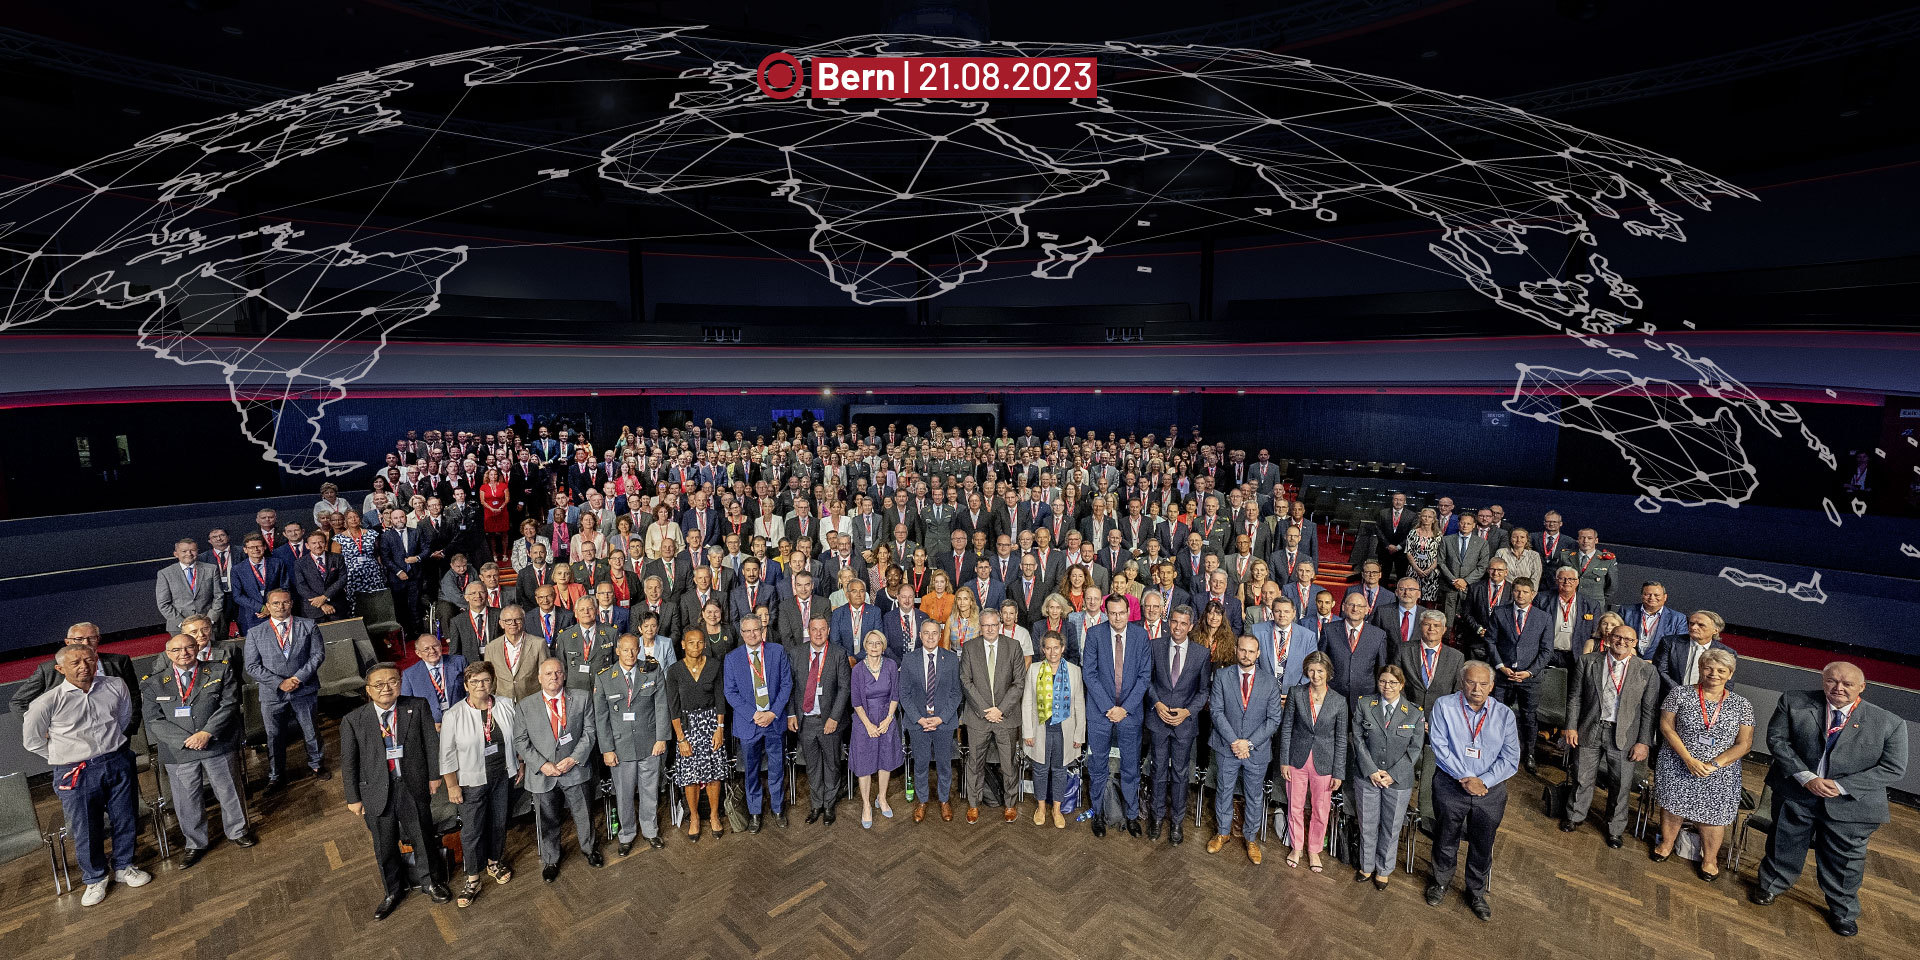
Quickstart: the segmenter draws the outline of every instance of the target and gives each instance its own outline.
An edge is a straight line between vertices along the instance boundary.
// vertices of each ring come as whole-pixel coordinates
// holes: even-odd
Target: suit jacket
[[[753,718],[757,709],[754,681],[748,648],[742,643],[727,654],[723,668],[723,686],[734,735],[743,739],[759,736],[778,736],[785,728],[778,720],[764,729],[755,724]],[[787,716],[793,681],[785,650],[776,643],[763,643],[761,647],[769,703],[764,709],[779,718]]]
[[[1464,553],[1460,546],[1460,539],[1456,534],[1442,537],[1437,571],[1443,581],[1450,581],[1442,589],[1452,590],[1451,580],[1458,579],[1465,580],[1470,587],[1483,579],[1491,559],[1491,552],[1487,544],[1477,537],[1469,537]]]
[[[595,745],[601,753],[613,752],[621,763],[637,762],[650,757],[656,744],[674,740],[669,717],[666,683],[667,665],[656,663],[655,669],[646,671],[645,650],[634,666],[631,688],[617,660],[595,676],[591,696]]]
[[[1889,823],[1888,787],[1904,778],[1909,758],[1909,740],[1905,719],[1863,699],[1856,704],[1830,750],[1826,751],[1827,704],[1821,691],[1789,691],[1782,695],[1767,729],[1767,744],[1774,761],[1767,778],[1784,802],[1812,810],[1832,821],[1855,823]],[[1817,773],[1823,750],[1827,758],[1826,777],[1837,782],[1845,794],[1828,800],[1816,797],[1799,782],[1798,774]]]
[[[782,610],[777,591],[764,580],[755,586],[753,600],[749,601],[747,585],[743,582],[735,584],[730,591],[727,601],[730,620],[736,623],[754,612],[756,606],[766,606],[771,622],[767,624],[770,634],[777,627]]]
[[[647,561],[643,570],[642,581],[649,577],[658,577],[662,580],[663,596],[672,599],[691,588],[693,565],[684,553],[675,553],[670,583],[666,563],[658,558]]]
[[[1311,755],[1317,773],[1345,780],[1348,773],[1347,743],[1349,722],[1347,697],[1330,686],[1315,719],[1311,702],[1311,685],[1301,684],[1291,689],[1283,710],[1283,718],[1280,726],[1281,748],[1280,761],[1283,766],[1304,767]]]
[[[830,644],[847,656],[857,659],[865,656],[864,645],[864,635],[876,629],[885,630],[884,621],[888,615],[877,604],[869,603],[862,606],[860,620],[856,630],[853,620],[853,608],[851,604],[843,604],[830,613]],[[815,614],[825,609],[826,600],[816,597],[813,601]],[[793,605],[792,610],[798,611],[797,605]],[[804,628],[801,632],[803,639],[805,635]]]
[[[1319,649],[1318,636],[1311,628],[1296,620],[1290,627],[1285,662],[1279,665],[1275,677],[1282,690],[1289,690],[1305,681],[1304,665],[1307,658]],[[1261,662],[1270,672],[1275,672],[1278,655],[1275,624],[1272,620],[1249,625],[1248,632],[1260,642]]]
[[[221,571],[218,587],[224,593],[230,590],[228,579],[234,567],[246,560],[244,553],[237,544],[230,543],[223,551],[217,551],[211,548],[201,551],[197,562],[216,565],[216,570]]]
[[[571,611],[555,606],[551,613],[552,619],[551,636],[548,636],[543,610],[530,606],[523,609],[523,631],[532,635],[543,644],[548,656],[556,655],[559,637],[565,630],[573,625],[575,620]],[[499,636],[500,631],[496,629],[490,634],[490,638]],[[456,620],[450,623],[450,627],[458,625]],[[497,628],[497,619],[491,621]]]
[[[1172,637],[1165,636],[1151,642],[1151,670],[1148,702],[1191,711],[1194,715],[1175,729],[1176,735],[1191,738],[1197,734],[1199,713],[1206,707],[1209,694],[1207,680],[1211,668],[1210,651],[1189,638],[1180,674],[1173,676],[1171,663]],[[1149,723],[1159,723],[1157,712],[1149,714]]]
[[[596,621],[588,626],[577,622],[561,632],[553,654],[565,664],[565,685],[570,689],[589,691],[593,688],[595,675],[613,664],[618,632],[613,626]],[[589,649],[589,627],[591,627],[591,644]]]
[[[1145,631],[1136,623],[1127,626],[1117,695],[1115,688],[1115,666],[1112,662],[1113,647],[1112,624],[1104,621],[1088,629],[1082,641],[1082,663],[1086,687],[1086,698],[1089,710],[1103,722],[1106,711],[1117,705],[1129,712],[1122,724],[1140,723],[1143,718],[1143,708],[1151,680],[1151,652]]]
[[[317,674],[325,656],[324,643],[313,620],[299,617],[288,617],[290,639],[285,654],[281,651],[271,620],[264,620],[246,633],[245,672],[257,683],[262,704],[319,697]],[[279,684],[292,676],[300,679],[300,685],[291,693],[280,691]]]
[[[1571,611],[1570,651],[1576,658],[1582,656],[1585,644],[1591,636],[1600,616],[1606,612],[1604,603],[1577,593]],[[1556,594],[1536,594],[1534,606],[1548,614],[1547,645],[1552,646],[1561,610],[1561,604]],[[1685,631],[1684,618],[1681,625],[1681,632]]]
[[[855,577],[865,578],[867,566],[859,552],[850,553],[844,563],[837,553],[830,551],[820,559],[822,575],[826,584],[837,584],[837,573],[843,565],[852,571]],[[816,581],[816,593],[820,592],[820,581]]]
[[[293,590],[296,601],[300,604],[301,615],[313,620],[342,619],[346,614],[344,562],[338,555],[329,553],[323,556],[324,570],[317,566],[310,555],[293,565]],[[332,615],[324,614],[320,607],[311,601],[312,597],[321,597],[337,611]]]
[[[960,653],[960,670],[964,704],[963,719],[970,724],[986,724],[985,709],[997,706],[1003,713],[1002,723],[1018,724],[1019,702],[1025,683],[1024,657],[1017,642],[1009,637],[1002,636],[996,639],[992,684],[988,682],[987,642],[980,637],[963,644]]]
[[[1209,744],[1218,755],[1229,756],[1234,740],[1245,739],[1250,742],[1251,752],[1247,762],[1263,767],[1271,762],[1274,735],[1279,731],[1283,716],[1280,688],[1270,671],[1255,669],[1250,698],[1243,707],[1240,687],[1241,667],[1230,664],[1215,671],[1210,685],[1209,709],[1213,725]]]
[[[815,704],[819,717],[836,720],[841,731],[847,726],[850,706],[851,672],[847,659],[829,642],[822,658],[820,681]],[[788,698],[788,715],[797,718],[806,716],[804,708],[807,681],[811,666],[812,649],[810,642],[802,642],[784,649],[793,674],[792,694]]]
[[[1329,685],[1350,700],[1376,692],[1376,676],[1378,668],[1390,662],[1392,653],[1386,633],[1378,627],[1362,622],[1357,646],[1350,647],[1345,619],[1337,619],[1320,630],[1318,648],[1332,659],[1333,667],[1329,679]]]
[[[436,688],[424,660],[416,660],[401,673],[401,696],[419,698],[428,706],[434,723],[440,723],[445,709],[465,697],[464,674],[468,660],[459,654],[442,655],[439,665],[446,701],[444,707],[440,701],[441,691]]]
[[[1531,685],[1541,681],[1553,652],[1550,618],[1537,609],[1530,610],[1523,627],[1520,623],[1516,606],[1508,602],[1493,612],[1493,627],[1489,634],[1487,645],[1496,666],[1502,664],[1516,671],[1528,671],[1534,675],[1523,683]],[[1507,685],[1503,678],[1497,680],[1497,685]]]
[[[181,622],[189,616],[206,615],[214,621],[216,635],[222,635],[224,601],[217,566],[210,562],[196,562],[194,566],[193,585],[189,588],[187,576],[178,562],[171,562],[160,570],[156,578],[156,605],[165,622],[168,635],[179,634]]]
[[[1652,659],[1663,680],[1663,694],[1673,686],[1684,685],[1689,652],[1692,641],[1690,635],[1682,634],[1663,638]],[[1731,647],[1716,639],[1710,642],[1709,648],[1725,650],[1737,654]]]
[[[391,775],[376,705],[367,701],[347,714],[341,721],[339,735],[343,789],[347,803],[363,803],[368,815],[379,815],[387,811],[391,785]],[[439,777],[439,739],[426,704],[415,698],[401,696],[393,703],[393,728],[403,755],[399,759],[400,776],[415,799],[424,804],[430,799],[429,782]]]
[[[390,586],[398,585],[397,573],[405,573],[408,580],[418,585],[422,578],[421,563],[407,564],[404,559],[411,556],[424,558],[431,550],[424,531],[416,528],[404,527],[397,530],[382,530],[379,536],[377,550]]]
[[[142,678],[138,689],[149,742],[157,748],[162,764],[174,764],[229,754],[240,746],[244,725],[242,719],[242,682],[238,669],[220,662],[198,663],[189,696],[178,684],[172,663],[163,656],[152,674]],[[184,746],[184,740],[204,730],[212,736],[205,749],[193,750]],[[177,717],[177,711],[184,706],[190,715]]]
[[[1415,770],[1421,757],[1425,736],[1424,709],[1403,695],[1389,717],[1385,714],[1383,702],[1377,695],[1360,698],[1355,703],[1350,720],[1351,725],[1348,742],[1353,757],[1352,778],[1359,781],[1382,769],[1393,779],[1396,789],[1413,786]]]
[[[1419,639],[1419,619],[1426,609],[1416,604],[1413,613],[1413,622],[1411,632],[1402,631],[1402,611],[1396,597],[1391,603],[1383,601],[1374,611],[1368,621],[1384,630],[1393,644],[1417,643]]]
[[[1424,671],[1422,650],[1423,644],[1417,641],[1398,645],[1394,651],[1393,662],[1400,667],[1406,678],[1404,697],[1419,705],[1424,710],[1430,710],[1434,700],[1458,691],[1459,675],[1465,663],[1465,656],[1459,649],[1442,643],[1437,652],[1431,684],[1427,681]]]
[[[1669,605],[1663,608],[1658,615],[1651,630],[1644,629],[1646,622],[1644,604],[1636,603],[1622,606],[1617,612],[1629,627],[1639,635],[1638,651],[1640,656],[1651,659],[1660,640],[1669,635],[1683,635],[1687,633],[1686,615]]]
[[[1398,524],[1393,523],[1391,507],[1383,508],[1374,517],[1379,533],[1380,556],[1384,558],[1387,554],[1384,548],[1389,545],[1402,546],[1416,524],[1418,510],[1410,506],[1400,511],[1400,519]]]
[[[484,659],[493,666],[495,674],[495,697],[510,700],[518,700],[539,690],[538,673],[540,663],[551,657],[539,634],[529,631],[522,634],[517,671],[509,670],[505,649],[505,634],[498,635],[487,644],[483,653]]]
[[[1286,582],[1281,589],[1282,596],[1294,604],[1296,620],[1304,621],[1309,618],[1316,609],[1314,599],[1323,588],[1316,583],[1303,590],[1298,581]]]
[[[595,747],[592,692],[568,686],[561,690],[565,715],[557,738],[554,732],[552,715],[548,708],[544,691],[537,687],[533,692],[519,699],[516,708],[521,722],[513,731],[514,748],[525,765],[525,789],[532,793],[546,793],[555,788],[586,784],[593,777],[593,765],[589,762]],[[544,764],[557,763],[568,756],[575,760],[575,766],[559,777],[550,777],[539,772]]]
[[[441,624],[448,651],[470,662],[476,661],[482,657],[486,644],[475,632],[472,620],[466,611],[457,611]],[[501,634],[497,612],[487,609],[483,614],[486,627],[486,642]],[[527,614],[528,622],[523,626],[531,632],[538,633],[538,624],[532,621],[538,611],[528,607],[532,612]],[[458,700],[465,692],[452,694],[452,699]]]
[[[1625,751],[1637,744],[1657,745],[1657,716],[1663,688],[1652,665],[1638,656],[1628,656],[1616,710],[1613,747]],[[1597,745],[1607,696],[1612,692],[1609,678],[1610,656],[1604,649],[1580,657],[1577,676],[1570,685],[1567,714],[1583,745]]]
[[[1225,618],[1228,626],[1237,637],[1245,632],[1242,603],[1229,592],[1221,598]],[[1195,591],[1190,596],[1196,612],[1196,622],[1204,613],[1205,608],[1212,598],[1204,589]]]
[[[261,561],[262,572],[256,575],[250,561],[243,559],[235,566],[231,574],[231,583],[233,599],[241,611],[242,623],[249,626],[260,617],[266,595],[274,589],[292,588],[291,578],[285,566],[277,557],[268,556]]]
[[[1466,601],[1458,613],[1467,619],[1470,629],[1465,635],[1457,634],[1461,642],[1470,649],[1483,649],[1489,644],[1494,630],[1493,613],[1502,607],[1511,606],[1512,586],[1510,580],[1496,584],[1487,578],[1470,584],[1466,594]]]
[[[953,736],[958,725],[963,696],[958,652],[938,648],[932,694],[933,713],[928,712],[928,679],[925,668],[926,656],[924,648],[917,647],[901,659],[898,676],[901,728],[919,737],[917,720],[931,716],[941,719],[941,726],[933,735]]]

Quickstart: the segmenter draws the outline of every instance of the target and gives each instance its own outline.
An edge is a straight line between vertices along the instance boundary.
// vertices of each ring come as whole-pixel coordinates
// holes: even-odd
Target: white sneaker
[[[96,883],[86,885],[81,902],[83,907],[90,907],[98,904],[105,899],[110,880],[103,880]]]
[[[137,867],[128,867],[115,872],[113,879],[131,888],[143,886],[152,880],[152,875]]]

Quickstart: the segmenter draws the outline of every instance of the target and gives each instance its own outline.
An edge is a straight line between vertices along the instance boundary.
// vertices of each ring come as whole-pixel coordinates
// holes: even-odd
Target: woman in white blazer
[[[492,664],[482,660],[468,665],[463,679],[468,696],[450,707],[443,715],[440,733],[440,760],[449,800],[461,806],[461,840],[467,878],[456,899],[458,907],[468,907],[480,893],[482,869],[499,884],[506,884],[513,875],[504,860],[504,842],[513,785],[519,783],[522,773],[511,741],[520,721],[512,700],[493,698],[495,678]]]
[[[1079,757],[1086,740],[1085,696],[1080,667],[1063,658],[1064,640],[1058,633],[1048,632],[1042,640],[1043,658],[1032,663],[1027,672],[1027,696],[1023,697],[1022,726],[1025,750],[1035,766],[1032,776],[1037,804],[1033,823],[1044,826],[1049,808],[1056,828],[1064,829],[1067,824],[1061,805],[1069,783],[1067,765]]]

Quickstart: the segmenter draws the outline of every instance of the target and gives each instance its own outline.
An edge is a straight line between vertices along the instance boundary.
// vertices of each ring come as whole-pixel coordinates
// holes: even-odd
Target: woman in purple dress
[[[887,646],[886,636],[879,629],[866,633],[863,644],[865,657],[852,671],[851,700],[857,725],[850,735],[849,760],[851,772],[859,778],[862,801],[862,827],[871,829],[873,808],[871,788],[873,775],[877,772],[879,780],[879,807],[883,816],[891,818],[894,814],[886,799],[890,771],[904,764],[903,750],[896,720],[898,705],[898,666],[884,656]]]

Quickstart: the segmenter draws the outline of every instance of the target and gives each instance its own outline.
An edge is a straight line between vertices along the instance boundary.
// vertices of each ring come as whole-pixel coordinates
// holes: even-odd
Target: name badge
[[[1463,751],[1465,757],[1471,759],[1479,759],[1481,756],[1481,750],[1476,746],[1466,746]]]
[[[180,706],[173,709],[173,716],[179,718],[186,718],[191,716],[191,706]]]
[[[573,741],[574,737],[569,733],[567,734],[563,734],[558,740],[558,745],[563,746],[569,745]]]
[[[634,722],[636,719],[636,713],[630,711],[628,712],[623,712],[621,718],[623,722]]]
[[[577,666],[577,671],[584,674],[590,672],[590,665],[583,663]]]
[[[169,696],[157,696],[155,698],[156,702],[161,702],[170,701],[172,698]]]
[[[386,749],[385,753],[388,760],[399,760],[403,758],[404,752],[404,747],[397,746]]]
[[[498,754],[500,750],[500,744],[487,744],[484,749],[484,756],[493,756]]]

